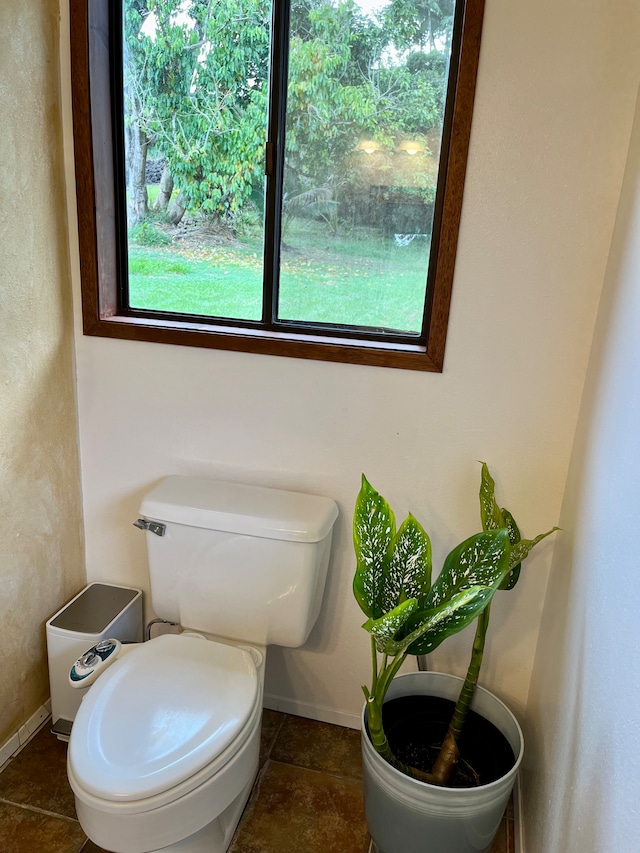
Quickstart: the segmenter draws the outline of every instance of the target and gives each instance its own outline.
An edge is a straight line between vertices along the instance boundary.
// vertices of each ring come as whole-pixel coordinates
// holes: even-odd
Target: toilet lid
[[[258,674],[252,656],[244,649],[187,635],[163,635],[139,646],[114,663],[90,688],[81,705],[73,725],[69,749],[69,760],[77,782],[87,791],[104,799],[120,802],[146,798],[170,789],[208,765],[232,743],[248,720],[259,696]]]

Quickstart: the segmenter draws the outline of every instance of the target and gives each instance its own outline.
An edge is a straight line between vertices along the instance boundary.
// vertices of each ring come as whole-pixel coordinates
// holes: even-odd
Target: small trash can
[[[143,632],[142,592],[138,589],[118,586],[102,583],[92,583],[46,622],[46,634],[52,709],[52,730],[60,740],[68,740],[73,722],[81,701],[89,688],[72,688],[68,682],[69,669],[82,654],[102,639],[113,637],[123,642],[143,642]]]

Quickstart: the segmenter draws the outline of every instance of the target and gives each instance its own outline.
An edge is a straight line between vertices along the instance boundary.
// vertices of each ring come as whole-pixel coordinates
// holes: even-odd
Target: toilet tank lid
[[[319,542],[330,532],[338,514],[336,503],[330,498],[270,488],[226,482],[207,478],[175,475],[165,478],[141,499],[140,513],[144,518],[214,530],[281,540],[304,542]]]

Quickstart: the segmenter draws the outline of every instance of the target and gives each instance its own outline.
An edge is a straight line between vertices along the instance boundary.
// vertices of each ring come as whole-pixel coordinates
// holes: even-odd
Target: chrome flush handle
[[[147,530],[159,536],[164,536],[166,531],[166,525],[161,523],[139,518],[132,524],[142,530]]]

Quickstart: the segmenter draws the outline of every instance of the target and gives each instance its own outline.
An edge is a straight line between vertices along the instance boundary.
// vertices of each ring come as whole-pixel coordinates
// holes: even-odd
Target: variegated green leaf
[[[397,633],[417,609],[419,603],[413,598],[404,601],[399,605],[377,619],[370,619],[361,626],[373,636],[377,651],[381,653],[396,654],[387,650],[395,645],[393,640]]]
[[[408,647],[408,653],[416,655],[428,654],[438,647],[444,640],[463,629],[477,618],[490,602],[496,590],[489,587],[471,587],[471,588],[455,595],[448,604],[440,608],[437,612],[440,617],[436,624]]]
[[[426,601],[427,609],[435,609],[449,601],[459,592],[473,586],[485,586],[496,590],[508,570],[510,550],[508,531],[504,528],[476,534],[461,543],[447,556],[440,574],[434,584]]]
[[[481,482],[479,495],[480,499],[480,511],[483,530],[493,530],[506,527],[507,526],[495,498],[495,483],[489,471],[487,464],[482,461]]]
[[[532,540],[521,540],[511,549],[510,566],[523,562],[533,548],[541,541],[553,533],[560,529],[560,528],[554,526],[552,529],[539,535]]]
[[[363,474],[361,489],[356,502],[353,523],[353,539],[357,563],[353,586],[354,595],[364,613],[375,620],[384,613],[383,599],[384,583],[388,564],[390,547],[395,535],[395,517],[388,503],[369,483]]]
[[[421,607],[430,589],[432,565],[431,544],[428,535],[413,515],[410,514],[400,527],[393,541],[384,584],[383,601],[383,611],[389,611],[404,598],[417,598]]]
[[[513,516],[507,509],[503,508],[501,510],[509,535],[511,547],[511,554],[513,555],[514,546],[518,544],[521,540],[521,534]],[[514,565],[510,556],[510,566],[508,571],[498,589],[507,591],[513,588],[518,581],[521,569],[521,561]]]
[[[408,649],[410,654],[424,654],[433,650],[449,636],[458,632],[474,620],[489,602],[495,590],[484,586],[474,586],[461,591],[452,596],[450,600],[435,609],[417,612],[405,624],[413,627],[404,636],[387,642],[384,650],[387,655],[395,655]]]

